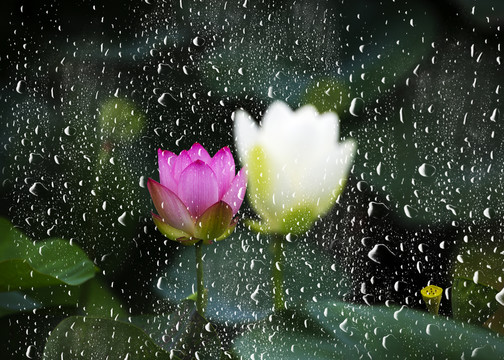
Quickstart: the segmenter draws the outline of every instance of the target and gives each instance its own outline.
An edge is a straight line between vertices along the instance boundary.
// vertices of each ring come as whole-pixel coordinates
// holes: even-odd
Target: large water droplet
[[[374,202],[370,202],[368,208],[368,216],[373,217],[371,218],[381,219],[388,215],[389,211],[389,209],[384,203]]]
[[[64,131],[65,135],[69,136],[73,136],[75,134],[75,130],[72,127],[68,126],[66,127],[65,127]]]
[[[123,214],[118,217],[118,221],[121,225],[126,226],[126,222],[127,212],[125,212],[127,211],[123,212]]]
[[[339,324],[339,328],[344,332],[348,332],[348,320],[346,317],[345,320],[343,322]]]
[[[502,305],[504,306],[504,288],[497,294],[496,294],[495,298],[497,302],[498,302]]]
[[[49,190],[40,182],[36,182],[30,186],[29,191],[32,194],[36,196],[41,196]]]
[[[376,244],[370,252],[369,250],[368,256],[371,260],[379,264],[385,264],[394,261],[395,255],[386,245],[382,244]]]
[[[500,116],[500,112],[499,109],[495,108],[492,113],[490,117],[490,120],[495,122],[499,120]]]
[[[405,205],[404,207],[404,211],[405,215],[409,218],[413,218],[417,216],[418,212],[419,211],[409,205]]]
[[[364,111],[365,106],[364,105],[364,101],[362,98],[356,97],[351,102],[350,106],[349,111],[351,115],[357,117],[361,115]]]
[[[492,219],[495,214],[494,210],[490,208],[485,208],[483,212],[484,216],[488,218],[488,219]]]
[[[432,165],[424,163],[424,164],[421,165],[418,170],[419,174],[424,177],[429,177],[434,175],[436,171],[436,168]]]
[[[357,189],[361,192],[363,192],[367,190],[369,186],[367,182],[363,181],[359,181],[357,184]]]
[[[17,82],[16,89],[15,89],[17,93],[22,94],[26,91],[27,87],[26,82],[23,80],[21,80]]]
[[[171,70],[172,69],[170,65],[162,63],[159,63],[157,69],[158,74],[163,75],[169,73]]]
[[[198,37],[195,37],[192,41],[192,42],[194,45],[200,47],[198,46],[203,46],[205,42],[206,41],[202,38],[197,36]]]
[[[34,346],[33,345],[29,345],[27,348],[25,355],[28,359],[33,359],[36,355],[36,350]]]

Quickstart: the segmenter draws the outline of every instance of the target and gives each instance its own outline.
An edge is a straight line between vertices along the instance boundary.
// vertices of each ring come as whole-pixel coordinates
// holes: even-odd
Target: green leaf
[[[462,16],[479,27],[484,31],[495,30],[498,26],[503,24],[504,4],[501,0],[447,0],[451,3],[458,7]]]
[[[480,325],[487,321],[490,316],[496,312],[499,307],[499,305],[495,298],[498,291],[488,286],[476,283],[472,280],[461,278],[455,278],[452,287],[452,305],[453,317],[458,320]]]
[[[204,247],[204,262],[205,286],[208,290],[209,299],[206,314],[211,319],[220,322],[246,322],[263,318],[272,312],[273,307],[271,273],[273,255],[270,250],[270,237],[248,233],[242,229],[233,234],[226,240]],[[292,236],[290,243],[286,241],[285,250],[286,261],[284,277],[286,294],[285,299],[289,307],[298,307],[305,303],[318,299],[330,298],[334,299],[341,298],[347,290],[343,276],[331,259],[325,254],[312,239],[296,238]],[[160,296],[174,302],[179,302],[194,292],[193,286],[196,282],[194,249],[179,247],[178,256],[156,281],[156,290]]]
[[[0,317],[13,313],[20,312],[28,311],[40,308],[42,305],[36,300],[31,298],[20,292],[16,291],[12,291],[10,292],[4,292],[0,293]]]
[[[80,286],[82,287],[80,302],[84,310],[86,315],[104,318],[108,317],[113,318],[118,317],[123,317],[127,316],[127,312],[120,301],[104,283],[97,278],[95,278]]]
[[[229,19],[219,32],[228,39],[227,43],[214,42],[203,55],[200,66],[202,79],[212,91],[223,95],[247,98],[252,96],[268,101],[272,98],[288,99],[289,103],[296,106],[299,102],[315,104],[320,110],[336,110],[341,114],[347,111],[353,97],[362,97],[371,104],[374,99],[394,88],[400,80],[404,80],[431,50],[430,46],[435,38],[437,29],[436,14],[427,2],[396,2],[392,4],[377,2],[347,2],[328,2],[323,6],[315,2],[305,2],[290,4],[287,8],[275,9],[269,4],[257,4],[253,12],[247,12]],[[232,31],[233,26],[242,26],[232,22],[246,17],[249,27],[245,33]],[[244,11],[239,4],[228,5],[228,11],[240,14]],[[206,15],[210,11],[205,6],[200,11]],[[191,7],[192,12],[199,12]]]
[[[74,316],[64,320],[51,332],[44,349],[43,360],[61,359],[147,359],[177,359],[159,347],[140,329],[134,325],[108,319]]]
[[[41,242],[33,243],[10,223],[6,219],[0,218],[0,255],[0,291],[9,291],[64,284],[71,285],[79,285],[93,277],[97,269],[80,248],[61,239],[51,239]]]
[[[473,34],[463,33],[438,45],[434,64],[427,62],[421,64],[394,106],[387,103],[365,111],[369,120],[361,124],[348,123],[352,128],[349,134],[357,141],[359,150],[355,160],[354,174],[368,179],[373,191],[379,192],[390,200],[389,207],[407,223],[446,224],[454,222],[476,224],[488,222],[489,218],[499,218],[504,211],[501,199],[504,192],[504,184],[501,180],[504,161],[504,123],[498,119],[500,100],[495,88],[502,87],[501,68],[495,60],[499,55],[496,45],[481,43],[474,47],[471,56],[471,47],[479,41]],[[469,102],[459,101],[464,98],[471,98]]]
[[[312,317],[322,326],[324,330],[333,335],[335,342],[340,344],[337,348],[335,354],[345,354],[346,358],[355,358],[363,354],[369,358],[414,359],[441,358],[457,359],[464,358],[487,359],[494,359],[504,352],[504,340],[485,329],[461,323],[442,317],[402,307],[363,306],[339,302],[328,301],[311,304],[308,309]]]
[[[211,324],[197,312],[194,301],[187,300],[178,305],[172,313],[165,315],[149,316],[145,315],[131,318],[131,322],[143,329],[154,341],[154,342],[167,351],[174,353],[182,359],[218,359],[221,354],[221,346],[219,338],[215,330]]]
[[[345,358],[337,356],[338,352],[339,344],[333,341],[331,335],[326,332],[305,314],[288,311],[280,313],[276,313],[267,319],[256,323],[249,327],[248,331],[238,337],[234,342],[233,351],[238,354],[241,359],[253,359],[260,354],[259,358],[270,359],[295,360],[302,359],[332,359]]]

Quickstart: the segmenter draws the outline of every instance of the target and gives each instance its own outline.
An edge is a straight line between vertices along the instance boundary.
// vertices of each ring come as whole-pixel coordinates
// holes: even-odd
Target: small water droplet
[[[353,99],[352,100],[350,106],[349,111],[352,116],[359,117],[364,111],[365,107],[364,100],[361,98],[357,97]]]
[[[16,89],[15,89],[17,93],[22,94],[26,91],[27,87],[26,82],[23,80],[21,80],[17,82]]]
[[[436,168],[432,165],[424,163],[418,168],[418,170],[419,174],[424,177],[430,177],[434,175],[436,171]]]

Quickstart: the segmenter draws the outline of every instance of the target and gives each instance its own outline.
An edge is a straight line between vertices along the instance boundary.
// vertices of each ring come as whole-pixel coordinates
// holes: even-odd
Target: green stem
[[[205,294],[204,286],[203,273],[203,266],[202,253],[203,241],[199,241],[199,242],[195,244],[196,262],[197,284],[197,293],[196,308],[199,313],[204,317],[205,308],[204,304],[206,303],[204,298]]]
[[[284,309],[283,280],[283,261],[284,263],[283,250],[284,236],[280,234],[273,234],[273,261],[272,268],[273,286],[274,308],[277,311]]]

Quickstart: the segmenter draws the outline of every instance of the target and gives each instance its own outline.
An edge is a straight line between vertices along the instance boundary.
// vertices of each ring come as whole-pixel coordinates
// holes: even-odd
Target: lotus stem
[[[196,262],[197,284],[197,289],[196,308],[200,315],[204,317],[205,309],[205,298],[204,300],[205,294],[204,286],[203,269],[203,259],[202,261],[203,253],[202,249],[203,247],[203,241],[199,241],[195,244]]]
[[[284,241],[284,236],[281,234],[273,234],[273,262],[272,267],[273,289],[274,307],[275,311],[283,310],[285,307],[284,303],[283,284],[283,275],[284,257],[283,253]]]

